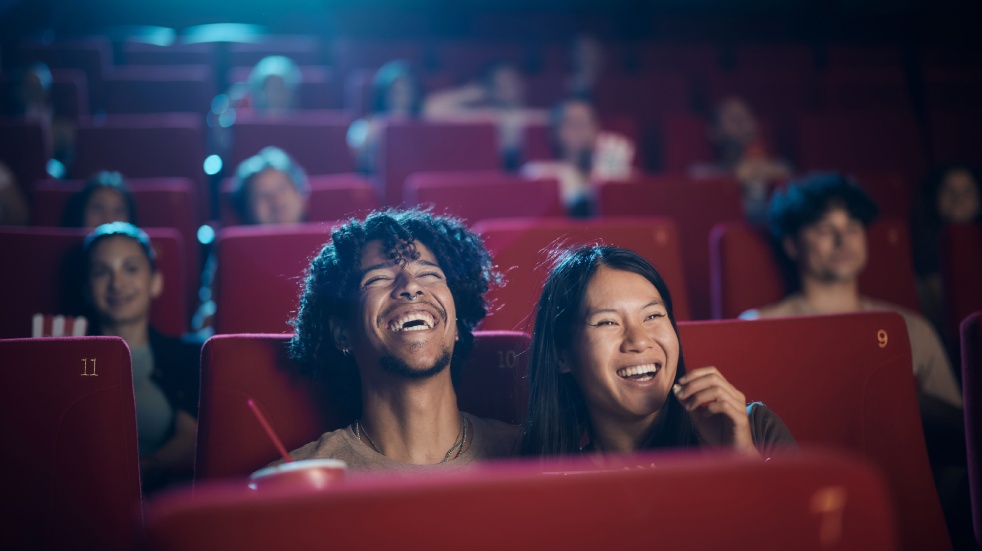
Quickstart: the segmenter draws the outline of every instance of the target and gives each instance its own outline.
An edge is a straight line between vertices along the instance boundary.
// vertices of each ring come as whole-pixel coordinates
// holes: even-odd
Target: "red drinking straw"
[[[248,399],[247,403],[258,420],[266,433],[286,462],[291,462],[293,461],[283,445],[269,424],[266,418],[259,410],[252,399]]]

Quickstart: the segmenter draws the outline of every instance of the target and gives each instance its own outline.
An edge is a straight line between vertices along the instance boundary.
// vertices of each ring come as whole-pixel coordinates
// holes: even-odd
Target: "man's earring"
[[[341,352],[346,358],[349,354],[349,349],[347,348],[343,348],[342,347]]]

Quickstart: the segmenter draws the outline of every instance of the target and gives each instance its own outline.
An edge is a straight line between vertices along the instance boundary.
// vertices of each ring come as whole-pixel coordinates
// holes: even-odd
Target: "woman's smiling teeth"
[[[619,377],[636,381],[647,381],[652,379],[659,368],[659,364],[643,364],[645,365],[640,365],[622,368],[616,371],[616,373]]]
[[[436,320],[432,314],[425,311],[418,310],[406,313],[390,321],[388,325],[388,330],[393,332],[416,331],[431,329],[436,325]]]

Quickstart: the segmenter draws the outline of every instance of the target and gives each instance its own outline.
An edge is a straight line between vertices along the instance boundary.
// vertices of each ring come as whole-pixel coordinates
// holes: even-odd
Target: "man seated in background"
[[[362,222],[353,220],[333,231],[331,240],[312,262],[302,294],[291,347],[292,357],[314,376],[327,376],[344,416],[354,421],[290,453],[293,459],[333,458],[345,461],[350,470],[396,470],[416,472],[434,469],[463,467],[481,459],[512,455],[519,435],[518,427],[460,412],[453,384],[473,343],[473,328],[488,312],[483,295],[500,278],[493,270],[491,257],[479,238],[457,220],[415,210],[375,212]]]
[[[962,407],[961,394],[942,344],[930,324],[919,314],[896,305],[872,299],[860,294],[858,281],[867,261],[866,229],[878,214],[878,207],[861,187],[840,174],[818,174],[803,179],[774,194],[769,211],[770,230],[774,241],[794,268],[797,278],[797,290],[778,303],[742,313],[741,318],[748,319],[814,315],[883,310],[896,311],[904,317],[910,338],[914,373],[917,378],[923,406],[929,406],[927,410]]]
[[[773,157],[763,140],[759,122],[747,102],[738,97],[732,96],[720,101],[715,108],[709,133],[715,157],[712,162],[696,165],[690,170],[695,177],[729,175],[736,179],[741,186],[745,216],[751,223],[763,225],[766,221],[768,200],[772,185],[791,176],[789,164]]]

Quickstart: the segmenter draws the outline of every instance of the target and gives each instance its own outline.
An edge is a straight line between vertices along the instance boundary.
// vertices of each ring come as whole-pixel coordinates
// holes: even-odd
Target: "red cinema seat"
[[[555,160],[555,154],[553,150],[550,124],[532,122],[524,126],[524,161],[549,160]],[[633,165],[638,167],[642,166],[643,159],[642,144],[642,133],[633,117],[622,115],[608,115],[599,120],[602,132],[610,132],[624,137],[630,140],[636,149],[633,161]]]
[[[799,120],[797,147],[799,163],[804,170],[871,171],[900,171],[912,178],[919,178],[925,167],[924,150],[915,120],[907,112],[865,112],[861,113],[827,113],[802,115]]]
[[[269,35],[260,37],[257,41],[230,43],[228,53],[229,66],[253,66],[265,57],[275,55],[288,57],[298,65],[318,65],[323,63],[324,53],[324,48],[320,40],[316,36],[293,35]]]
[[[913,209],[915,186],[910,178],[898,171],[854,171],[848,174],[866,190],[879,207],[881,216],[906,220],[910,218]]]
[[[212,100],[218,91],[212,67],[205,65],[166,66],[144,65],[127,65],[113,68],[106,76],[105,82],[106,92],[106,109],[109,114],[170,113],[184,112],[202,114],[209,111]]]
[[[971,67],[948,67],[924,68],[921,75],[923,83],[924,101],[929,110],[973,111],[979,108],[977,99],[982,95],[982,66],[978,65]]]
[[[970,492],[972,507],[972,516],[976,541],[982,545],[982,309],[966,317],[960,327],[963,395]]]
[[[191,283],[187,287],[190,308],[197,302],[197,281],[200,275],[200,252],[197,235],[198,224],[192,182],[185,178],[148,178],[143,179],[129,179],[127,183],[134,199],[137,223],[143,228],[173,228],[180,233],[185,254],[185,281]],[[62,225],[63,217],[71,197],[82,189],[84,182],[76,181],[42,180],[35,188],[32,225],[54,227]]]
[[[302,110],[323,110],[336,109],[340,107],[340,92],[338,83],[330,68],[321,66],[299,66],[301,80],[297,88],[297,100],[298,108]],[[246,83],[253,67],[236,67],[229,71],[228,82],[233,83]]]
[[[528,64],[529,58],[529,52],[524,44],[520,42],[483,41],[470,39],[471,40],[445,40],[435,44],[434,51],[436,66],[440,71],[451,74],[458,83],[481,78],[484,70],[493,63],[500,62],[507,62],[513,64],[519,71],[523,71]]]
[[[324,432],[336,429],[354,420],[332,407],[324,378],[313,379],[299,373],[286,353],[290,335],[253,335],[218,335],[207,341],[202,352],[202,382],[195,469],[196,483],[206,479],[245,476],[278,458],[277,452],[247,404],[249,398],[255,402],[287,449],[294,449],[314,440]],[[461,372],[461,379],[457,389],[460,406],[466,412],[517,424],[522,418],[528,398],[523,383],[530,339],[523,332],[475,332],[474,346]]]
[[[531,180],[499,171],[490,172],[453,172],[417,173],[410,176],[406,181],[404,200],[407,205],[433,206],[436,213],[447,213],[462,219],[471,226],[483,219],[495,218],[524,217],[536,218],[564,216],[565,212],[560,195],[558,181],[551,179]]]
[[[207,190],[207,178],[202,167],[205,157],[205,138],[202,116],[188,113],[114,115],[97,122],[81,123],[77,131],[76,156],[72,172],[75,178],[86,178],[100,170],[115,170],[130,178],[182,177],[190,179],[194,184],[201,216],[206,216],[210,208],[209,194]]]
[[[550,73],[559,73],[565,75],[572,73],[571,42],[568,38],[558,41],[550,41],[542,45],[539,53],[541,72]],[[604,76],[621,75],[629,71],[629,58],[632,57],[631,51],[632,47],[631,43],[625,40],[609,39],[604,38],[602,46],[604,51]],[[611,35],[616,34],[613,24],[608,20],[602,20],[594,15],[590,22],[594,29],[586,31],[598,34]],[[600,27],[606,27],[606,31],[596,31]],[[536,30],[536,37],[540,36]]]
[[[904,63],[902,48],[896,45],[850,44],[841,43],[828,45],[825,52],[825,65],[831,69],[841,68],[860,69],[901,69]]]
[[[527,76],[525,80],[526,102],[531,107],[548,109],[552,107],[562,99],[568,96],[570,92],[570,78],[566,73],[556,72],[545,73]]]
[[[678,174],[690,173],[694,167],[714,162],[715,157],[710,132],[710,126],[704,118],[694,115],[674,114],[666,118],[661,137],[662,165],[664,172]],[[773,151],[775,140],[772,125],[767,121],[758,119],[761,138],[767,149]]]
[[[775,43],[771,44],[757,43],[749,43],[736,46],[733,53],[736,68],[742,70],[772,71],[785,72],[808,72],[814,70],[814,53],[809,45],[802,43]]]
[[[17,269],[6,269],[0,277],[0,286],[13,292],[6,293],[3,308],[0,312],[0,338],[27,337],[31,335],[31,318],[35,313],[50,314],[77,314],[83,311],[82,296],[85,274],[79,273],[81,244],[88,232],[84,230],[53,228],[18,228],[0,230],[0,258],[9,259]],[[186,284],[184,277],[184,255],[181,237],[174,229],[161,228],[146,230],[157,255],[157,268],[164,276],[164,292],[151,303],[151,324],[158,330],[169,335],[180,335],[187,330]]]
[[[21,118],[0,118],[0,159],[10,170],[15,176],[23,194],[30,198],[34,185],[37,181],[47,177],[47,162],[52,155],[48,143],[48,133],[39,123],[27,121]]]
[[[716,225],[712,231],[711,237],[713,314],[715,318],[735,318],[748,309],[757,308],[779,301],[787,294],[788,290],[768,235],[763,231],[739,222]],[[868,255],[867,264],[859,279],[859,287],[862,294],[915,311],[920,311],[908,231],[905,223],[899,220],[883,219],[872,224],[867,231]]]
[[[422,41],[390,39],[365,39],[339,38],[334,46],[334,58],[340,70],[339,75],[343,77],[353,70],[362,69],[375,70],[390,61],[400,59],[418,67],[423,64],[426,54]]]
[[[330,239],[330,225],[312,224],[272,226],[242,226],[226,228],[219,231],[216,247],[217,255],[217,272],[214,285],[216,300],[215,333],[283,333],[292,331],[287,322],[295,314],[303,284],[304,274],[312,259]]]
[[[973,312],[982,310],[982,288],[978,285],[982,278],[982,224],[948,224],[941,229],[941,270],[944,293],[944,306],[946,321],[950,331],[949,335],[953,336],[962,321]]]
[[[403,205],[403,187],[406,179],[410,174],[418,172],[498,170],[501,166],[496,128],[490,123],[463,123],[400,121],[389,121],[384,124],[379,144],[377,162],[378,176],[383,192],[383,204],[391,206]]]
[[[239,116],[233,126],[234,137],[228,165],[232,171],[244,160],[256,154],[264,147],[276,146],[287,152],[308,174],[329,174],[355,171],[355,161],[346,143],[346,134],[352,118],[343,112],[326,110],[300,112],[279,116],[266,116],[255,114]]]
[[[693,105],[693,95],[689,81],[684,75],[676,73],[647,73],[642,75],[614,75],[606,76],[597,83],[594,100],[597,110],[602,116],[630,114],[645,125],[659,124],[668,114],[689,112]]]
[[[792,549],[806,551],[859,549],[885,551],[897,548],[897,534],[887,491],[879,474],[862,462],[835,454],[814,452],[767,464],[748,459],[693,455],[639,455],[613,459],[605,471],[584,460],[515,463],[478,466],[465,472],[411,478],[394,476],[352,477],[322,493],[296,487],[268,494],[248,490],[244,483],[209,484],[166,496],[154,500],[147,508],[148,549],[154,551],[194,551],[226,547],[247,551],[274,548],[310,548],[323,544],[326,531],[337,548],[368,548],[431,549],[449,541],[466,542],[467,549],[647,549],[653,546],[669,549]],[[625,527],[625,514],[644,530]],[[653,468],[636,468],[640,462]],[[572,468],[581,472],[563,475]]]
[[[822,316],[773,320],[681,323],[680,334],[687,370],[712,364],[751,400],[763,401],[784,420],[799,445],[830,446],[862,456],[885,475],[900,526],[902,550],[952,549],[929,464],[916,395],[909,341],[903,317],[891,311],[833,316]]]
[[[982,109],[977,108],[970,110],[951,111],[945,110],[930,110],[928,114],[928,129],[932,155],[930,155],[935,164],[960,163],[970,163],[977,166],[982,165],[982,149],[976,145],[977,136],[976,132],[982,123]]]
[[[55,117],[68,119],[75,121],[89,113],[88,84],[85,73],[77,69],[51,69],[52,80],[49,92],[49,97]],[[16,80],[13,74],[0,76],[0,95],[6,103],[11,97]],[[0,107],[5,113],[9,106],[5,104]]]
[[[672,72],[686,75],[692,81],[702,81],[707,73],[718,69],[719,61],[719,54],[713,45],[706,43],[657,43],[650,42],[637,45],[637,59],[640,70],[644,73],[661,73]]]
[[[661,216],[673,218],[678,227],[682,258],[687,282],[688,297],[693,319],[708,319],[711,314],[709,294],[710,284],[709,242],[710,230],[715,224],[726,221],[742,220],[744,216],[740,191],[737,183],[727,178],[703,179],[693,179],[680,175],[656,175],[628,182],[603,182],[598,191],[599,213],[604,216]],[[676,298],[683,293],[675,291]]]
[[[490,313],[481,324],[482,329],[521,330],[531,332],[534,326],[534,310],[549,270],[552,250],[578,244],[600,244],[613,245],[633,250],[644,257],[658,269],[672,292],[674,312],[677,319],[691,319],[691,312],[686,293],[688,283],[683,272],[678,231],[674,222],[665,218],[624,217],[588,220],[544,219],[520,219],[486,220],[475,225],[473,230],[481,235],[494,260],[496,267],[505,277],[505,285],[493,288],[487,296],[491,306]]]
[[[181,43],[176,43],[168,45],[161,45],[142,42],[128,41],[121,44],[122,61],[128,65],[153,65],[164,66],[199,65],[216,66],[218,56],[215,42]]]
[[[849,68],[831,69],[822,74],[823,105],[827,110],[867,110],[886,109],[909,110],[913,107],[906,76],[901,67],[894,68]]]
[[[130,550],[143,527],[136,423],[130,353],[125,341],[115,336],[0,340],[0,386],[8,391],[0,406],[0,413],[7,421],[4,433],[9,442],[0,479],[5,494],[0,503],[0,538],[8,549],[81,549]]]
[[[352,173],[309,176],[310,194],[308,198],[306,219],[310,222],[330,222],[351,217],[362,217],[380,206],[376,188],[372,182],[362,175]],[[243,223],[231,202],[231,197],[233,182],[230,178],[223,182],[221,198],[220,221],[223,227],[239,225]]]

